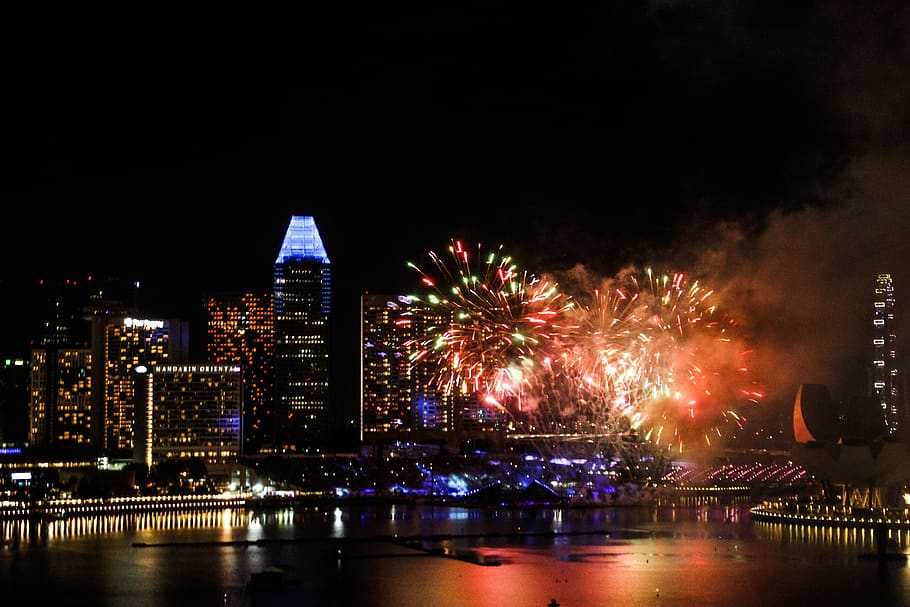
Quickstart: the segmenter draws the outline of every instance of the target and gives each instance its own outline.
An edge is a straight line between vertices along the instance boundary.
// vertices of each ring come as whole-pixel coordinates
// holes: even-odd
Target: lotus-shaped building
[[[815,384],[804,384],[798,390],[794,404],[793,417],[794,444],[791,453],[793,461],[802,465],[824,484],[827,493],[839,488],[842,504],[857,507],[878,507],[888,505],[888,496],[910,480],[910,445],[902,440],[895,440],[883,432],[877,437],[869,428],[875,426],[849,416],[846,425],[838,423],[827,386]]]

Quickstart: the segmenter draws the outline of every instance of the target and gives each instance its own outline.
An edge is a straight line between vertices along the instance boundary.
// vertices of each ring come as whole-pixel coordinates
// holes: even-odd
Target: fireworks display
[[[482,404],[511,413],[514,428],[531,434],[588,437],[592,443],[632,432],[659,447],[681,453],[689,444],[710,447],[725,436],[725,427],[743,427],[743,407],[760,402],[762,392],[749,373],[750,352],[736,322],[720,309],[716,293],[681,273],[627,270],[589,293],[565,295],[554,281],[519,269],[499,248],[491,253],[453,241],[445,258],[431,252],[432,268],[427,271],[412,263],[408,265],[419,273],[423,293],[406,297],[414,313],[432,315],[431,329],[415,340],[412,364],[429,366],[435,387],[447,393],[474,394]]]
[[[412,363],[433,366],[432,377],[436,387],[446,393],[489,393],[506,371],[516,365],[527,370],[533,367],[539,354],[562,330],[556,321],[574,304],[559,292],[558,285],[523,271],[498,249],[493,251],[469,250],[459,241],[453,241],[445,258],[430,251],[431,267],[426,271],[410,261],[409,266],[420,274],[421,294],[409,295],[404,299],[432,319],[425,334],[416,340]]]
[[[749,370],[750,350],[739,333],[737,323],[719,309],[716,294],[695,281],[690,283],[683,273],[656,274],[649,269],[642,274],[626,271],[593,293],[588,306],[579,306],[579,327],[573,345],[573,357],[582,367],[582,376],[591,389],[603,391],[614,405],[647,440],[682,451],[685,444],[696,442],[709,447],[724,435],[723,427],[728,423],[740,428],[746,419],[737,410],[750,403],[757,404],[762,397],[762,391],[751,378]]]

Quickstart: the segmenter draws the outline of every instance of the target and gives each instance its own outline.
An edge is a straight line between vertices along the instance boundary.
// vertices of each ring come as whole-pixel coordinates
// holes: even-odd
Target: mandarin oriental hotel
[[[150,466],[164,460],[198,458],[209,464],[234,463],[240,455],[241,439],[242,383],[240,366],[201,364],[197,365],[159,365],[151,368],[137,367],[134,373],[136,384],[136,416],[134,460]]]

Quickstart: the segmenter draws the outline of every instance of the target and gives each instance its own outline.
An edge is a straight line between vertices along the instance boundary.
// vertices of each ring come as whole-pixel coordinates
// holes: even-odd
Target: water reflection
[[[53,522],[15,521],[0,523],[0,579],[12,580],[39,604],[73,593],[106,597],[108,604],[141,605],[221,604],[227,591],[244,587],[251,574],[278,566],[296,583],[286,604],[496,606],[510,604],[545,605],[554,597],[563,605],[626,604],[657,607],[668,604],[735,604],[739,605],[836,604],[843,600],[887,604],[910,600],[910,569],[893,567],[885,579],[876,564],[863,564],[856,556],[875,547],[873,530],[791,526],[750,521],[747,506],[709,499],[686,508],[673,503],[652,508],[449,508],[426,505],[320,506],[261,512],[230,510],[141,513],[75,518]],[[256,545],[132,548],[132,542],[203,542],[243,539],[373,538],[396,535],[400,537],[437,534],[470,536],[425,543],[423,552],[394,541],[342,542],[279,542]],[[501,559],[500,567],[483,567],[432,552],[437,547],[450,556],[470,552]],[[907,532],[891,533],[901,551],[909,549]],[[507,534],[518,530],[543,534],[519,537]],[[554,531],[568,534],[551,538],[547,533]]]
[[[252,528],[258,516],[244,510],[232,509],[214,509],[183,512],[171,511],[132,513],[68,518],[54,521],[26,520],[0,521],[0,542],[5,546],[17,546],[26,543],[43,545],[80,537],[116,534],[135,534],[148,531],[191,530],[200,529],[221,529],[225,531],[235,529]],[[293,525],[292,512],[288,511],[274,513],[268,518],[271,525]]]
[[[757,538],[787,544],[803,544],[836,548],[848,552],[873,552],[876,547],[877,530],[862,528],[845,528],[808,525],[789,525],[780,523],[760,522],[755,522],[754,527]],[[904,530],[887,530],[888,538],[893,549],[898,549],[902,552],[907,552],[910,545],[910,534]]]
[[[748,507],[739,503],[718,504],[716,497],[686,499],[689,507],[669,504],[651,508],[615,508],[475,509],[404,505],[399,504],[375,507],[338,506],[332,507],[302,507],[263,512],[232,509],[144,512],[78,517],[52,521],[22,520],[0,521],[0,549],[51,545],[83,537],[120,535],[153,542],[157,532],[218,530],[214,540],[246,539],[254,540],[280,529],[288,530],[292,536],[300,535],[342,538],[354,535],[418,535],[431,529],[435,532],[457,534],[482,530],[501,531],[576,531],[582,526],[592,530],[614,530],[624,527],[663,526],[675,534],[698,534],[698,529],[717,524],[735,529],[737,534],[754,533],[756,539],[785,544],[802,544],[844,548],[849,552],[874,550],[876,531],[865,529],[848,529],[761,522],[750,523]],[[910,534],[906,531],[888,531],[893,547],[907,550],[910,546]]]

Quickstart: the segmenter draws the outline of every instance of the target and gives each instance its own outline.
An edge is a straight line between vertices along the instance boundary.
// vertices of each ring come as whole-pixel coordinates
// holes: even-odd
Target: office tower
[[[74,279],[55,280],[41,279],[38,283],[40,304],[44,307],[42,315],[42,323],[35,341],[36,345],[46,348],[82,346],[86,344],[89,338],[87,324],[84,319],[84,309],[88,299],[88,292],[85,281]]]
[[[447,392],[441,389],[432,367],[414,363],[413,359],[420,346],[414,342],[410,347],[409,357],[411,358],[413,387],[412,402],[412,427],[416,430],[428,430],[447,433],[458,430],[458,418],[455,413],[455,406],[460,397],[461,390],[456,388]],[[432,308],[411,307],[409,299],[405,297],[400,301],[409,307],[402,315],[410,319],[414,337],[418,339],[435,331],[443,332],[453,321],[452,313]]]
[[[141,283],[103,276],[84,275],[62,279],[42,279],[38,281],[35,292],[36,299],[33,304],[41,313],[41,324],[31,333],[34,347],[42,349],[53,372],[58,359],[58,350],[91,348],[92,372],[92,410],[90,415],[94,434],[87,442],[93,446],[99,447],[105,444],[105,393],[104,389],[105,371],[104,331],[107,324],[114,317],[130,317],[129,307],[135,307]],[[42,405],[40,401],[35,403],[38,408]],[[55,402],[52,392],[51,405]],[[55,420],[47,419],[48,425]],[[43,440],[50,440],[49,434]]]
[[[240,294],[213,296],[206,299],[208,348],[208,362],[220,365],[239,365],[241,369],[243,389],[243,426],[244,450],[248,453],[255,453],[261,448],[274,442],[275,419],[274,396],[274,346],[275,342],[273,301],[270,293],[247,292]]]
[[[331,417],[329,387],[329,330],[331,299],[331,265],[313,216],[292,216],[274,266],[275,351],[275,389],[279,439],[276,446],[281,450],[302,451],[315,450],[330,441]]]
[[[34,345],[44,348],[65,347],[86,347],[91,338],[90,321],[96,317],[130,316],[128,304],[137,300],[140,283],[122,281],[115,278],[88,275],[61,279],[42,279],[38,281],[36,303],[42,310],[40,326],[33,336]]]
[[[462,395],[455,392],[447,394],[438,387],[432,368],[414,363],[414,357],[421,348],[418,340],[436,327],[444,327],[451,319],[446,312],[411,307],[407,297],[364,295],[362,299],[361,322],[361,439],[380,438],[382,433],[413,430],[451,432],[458,428],[456,408],[470,401],[476,402],[472,395]]]
[[[875,278],[872,323],[872,362],[870,370],[870,393],[881,410],[887,436],[896,436],[903,420],[903,395],[900,386],[900,371],[897,365],[895,322],[895,299],[893,282],[890,274],[880,274]]]
[[[48,442],[48,417],[50,413],[51,399],[49,392],[53,383],[49,372],[48,351],[44,349],[33,349],[30,358],[29,419],[29,440],[32,445],[43,446]]]
[[[414,336],[411,317],[401,315],[402,309],[395,297],[378,295],[362,295],[361,307],[361,437],[389,432],[411,430],[412,400],[416,392],[409,356],[414,347],[407,344]]]
[[[12,357],[0,358],[0,443],[23,443],[28,440],[29,430],[29,365],[26,359]]]
[[[97,421],[94,415],[93,356],[89,349],[53,348],[37,348],[32,350],[30,365],[30,409],[29,438],[32,445],[59,447],[87,447],[98,446],[95,439]]]
[[[149,367],[171,361],[181,362],[185,360],[188,342],[188,329],[186,323],[174,320],[158,320],[127,318],[110,319],[105,325],[103,334],[95,336],[103,340],[104,352],[104,380],[105,446],[111,450],[133,449],[134,394],[135,390],[134,370],[138,367]]]
[[[178,365],[163,364],[147,368],[140,367],[134,374],[136,406],[134,460],[150,466],[164,460],[198,458],[209,464],[235,463],[241,451],[241,407],[242,379],[240,367],[228,365]]]

